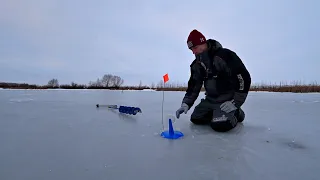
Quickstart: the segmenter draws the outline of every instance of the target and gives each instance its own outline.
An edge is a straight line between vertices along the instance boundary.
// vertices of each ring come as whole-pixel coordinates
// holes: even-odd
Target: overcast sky
[[[109,73],[120,76],[127,85],[139,84],[140,79],[144,85],[161,81],[164,74],[169,72],[170,82],[187,83],[190,73],[189,66],[194,57],[191,51],[187,49],[186,39],[192,29],[197,29],[203,33],[207,39],[212,38],[218,40],[223,46],[236,52],[244,62],[251,74],[253,83],[276,83],[283,81],[320,82],[320,71],[319,39],[319,13],[320,1],[300,0],[265,1],[251,0],[204,1],[160,0],[156,1],[144,0],[94,0],[90,1],[68,0],[0,0],[0,81],[21,82],[41,84],[45,84],[52,78],[57,78],[61,84],[74,82],[81,83],[87,83]]]

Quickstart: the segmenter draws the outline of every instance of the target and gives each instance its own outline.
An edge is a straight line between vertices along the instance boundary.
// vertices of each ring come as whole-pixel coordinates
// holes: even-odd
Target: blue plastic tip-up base
[[[183,136],[183,133],[179,131],[175,131],[172,133],[169,132],[169,131],[165,131],[161,133],[161,136],[168,139],[177,139]]]
[[[177,139],[184,136],[182,132],[178,131],[174,131],[172,123],[172,121],[173,120],[169,119],[169,130],[167,131],[163,131],[161,134],[162,137],[169,139]]]

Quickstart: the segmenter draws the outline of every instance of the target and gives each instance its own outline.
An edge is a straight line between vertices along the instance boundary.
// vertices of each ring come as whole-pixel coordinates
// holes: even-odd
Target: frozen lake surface
[[[187,115],[183,114],[180,119],[175,120],[174,127],[184,133],[184,138],[177,140],[163,139],[160,135],[162,129],[161,110],[162,92],[148,91],[71,90],[0,90],[0,180],[7,180],[145,180],[169,180],[173,179],[190,180],[215,179],[230,180],[281,180],[318,180],[320,176],[320,143],[319,139],[320,129],[320,94],[306,94],[251,92],[243,108],[246,114],[246,119],[233,130],[227,133],[216,133],[209,127],[192,125],[189,120],[190,115],[194,107],[189,111]],[[184,92],[165,92],[164,118],[168,115],[174,115],[181,102]],[[136,106],[142,108],[142,113],[134,116],[120,114],[115,111],[95,107],[97,103]],[[195,106],[205,94],[201,93]]]

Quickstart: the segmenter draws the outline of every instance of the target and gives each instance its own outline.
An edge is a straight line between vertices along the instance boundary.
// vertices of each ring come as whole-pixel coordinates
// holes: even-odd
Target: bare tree
[[[153,83],[152,83],[150,88],[153,89],[155,88],[155,84]]]
[[[113,86],[116,87],[120,87],[124,82],[125,81],[118,76],[113,76]]]
[[[102,83],[99,77],[96,81],[91,81],[89,82],[89,86],[94,87],[101,87],[102,85]]]
[[[117,76],[110,74],[105,74],[105,76],[104,74],[100,80],[99,78],[95,81],[91,81],[89,82],[89,86],[94,87],[104,87],[108,88],[115,87],[119,87],[123,84],[124,80],[122,79],[118,76]]]
[[[163,88],[164,86],[164,82],[162,80],[158,82],[157,87],[158,88]]]
[[[137,87],[141,88],[142,86],[142,81],[140,79],[139,86]]]
[[[102,79],[101,81],[102,85],[102,86],[106,87],[110,87],[112,85],[112,81],[113,75],[109,74],[105,74]]]
[[[72,81],[71,84],[72,87],[77,87],[78,85],[78,84]]]
[[[100,87],[101,85],[102,87],[102,81],[99,77],[96,82],[96,86]]]
[[[52,79],[48,82],[48,86],[51,87],[56,88],[54,87],[59,87],[59,84],[58,79]]]

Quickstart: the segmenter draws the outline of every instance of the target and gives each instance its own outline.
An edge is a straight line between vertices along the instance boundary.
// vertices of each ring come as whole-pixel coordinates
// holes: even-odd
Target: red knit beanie
[[[188,48],[190,49],[195,46],[199,45],[204,44],[206,43],[206,39],[204,35],[195,29],[192,31],[191,31],[188,37],[187,42]]]

